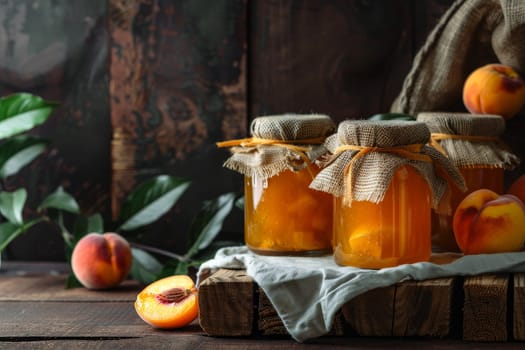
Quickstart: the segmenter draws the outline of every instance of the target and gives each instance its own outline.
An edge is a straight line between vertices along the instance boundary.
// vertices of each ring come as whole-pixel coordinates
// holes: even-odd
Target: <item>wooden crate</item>
[[[494,341],[525,340],[525,274],[500,274],[468,277],[456,277],[435,279],[423,281],[407,281],[388,287],[375,289],[358,296],[345,304],[337,315],[330,335],[343,336],[457,338],[469,341]],[[243,270],[223,270],[218,271],[202,282],[199,289],[200,325],[207,334],[213,336],[264,336],[289,335],[265,294]]]

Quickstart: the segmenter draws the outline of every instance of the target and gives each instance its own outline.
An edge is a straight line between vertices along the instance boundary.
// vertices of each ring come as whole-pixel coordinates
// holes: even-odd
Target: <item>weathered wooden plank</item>
[[[0,306],[0,338],[11,337],[27,338],[34,337],[64,337],[73,338],[84,337],[88,338],[107,337],[134,337],[154,334],[153,328],[145,323],[136,313],[131,302],[75,302],[9,301],[1,301]]]
[[[2,292],[0,295],[0,301],[77,301],[81,302],[88,301],[102,301],[133,302],[136,298],[136,296],[142,287],[138,282],[129,280],[124,282],[116,288],[108,290],[89,290],[85,288],[80,288],[66,289],[66,275],[47,275],[9,276],[9,278],[2,278],[0,274],[0,289]]]
[[[513,286],[513,338],[516,340],[525,340],[525,274],[519,273],[514,275]]]
[[[228,155],[227,151],[216,147],[214,142],[245,136],[247,130],[246,113],[246,0],[221,0],[209,2],[178,0],[164,0],[152,2],[148,0],[121,1],[110,0],[111,19],[109,25],[111,41],[110,90],[111,123],[113,127],[112,146],[112,181],[111,198],[113,215],[117,216],[122,200],[137,183],[158,173],[168,173],[179,177],[191,179],[192,183],[181,204],[175,208],[172,215],[148,233],[150,244],[161,244],[177,252],[185,248],[184,239],[191,220],[200,208],[203,201],[224,192],[242,190],[241,178],[236,173],[222,168],[222,164]],[[165,231],[176,231],[180,235],[175,239]]]
[[[210,335],[225,336],[247,336],[253,334],[254,314],[254,308],[255,304],[254,295],[254,284],[252,279],[246,275],[245,271],[241,270],[229,270],[221,269],[202,282],[199,287],[199,321],[203,330]]]
[[[257,318],[258,332],[262,335],[289,335],[282,321],[268,298],[262,289],[258,287],[258,301],[259,299],[258,308]]]
[[[249,15],[250,23],[249,39],[251,54],[249,89],[251,93],[251,116],[290,112],[306,113],[313,112],[328,114],[338,121],[348,118],[363,118],[375,113],[388,111],[392,101],[399,91],[404,77],[409,68],[413,53],[411,37],[412,33],[411,2],[395,0],[368,1],[350,0],[325,1],[321,0],[283,1],[252,1]]]
[[[331,335],[390,336],[428,336],[443,337],[449,335],[453,279],[448,279],[417,282],[408,281],[395,286],[372,290],[358,296],[343,306],[332,331]],[[214,335],[226,336],[240,333],[244,335],[253,334],[251,317],[239,317],[247,310],[251,315],[253,308],[243,301],[243,305],[217,302],[221,300],[237,300],[251,298],[248,294],[253,293],[253,281],[243,273],[245,272],[221,270],[205,281],[200,288],[200,301],[202,305],[200,315],[201,324],[207,333],[209,327]],[[257,333],[261,335],[284,335],[288,334],[277,313],[262,290],[258,289],[258,297],[253,300],[257,313],[253,315],[257,323]],[[224,322],[233,322],[228,318],[234,318],[237,324],[226,327]],[[219,315],[220,319],[210,319],[209,312]],[[239,290],[246,296],[240,296]],[[240,279],[236,278],[240,273]]]
[[[391,336],[393,320],[395,315],[394,310],[395,294],[396,286],[389,286],[391,287],[380,288],[369,291],[356,297],[347,303],[342,308],[342,313],[351,333],[361,336]]]
[[[381,338],[359,337],[324,337],[303,343],[299,343],[288,337],[259,338],[233,337],[216,337],[204,336],[200,331],[190,331],[176,330],[174,331],[156,332],[155,334],[130,338],[107,337],[95,338],[59,338],[53,337],[15,338],[0,339],[2,349],[17,350],[46,349],[65,349],[108,349],[112,350],[147,349],[164,349],[187,350],[191,349],[206,350],[300,350],[324,349],[335,350],[368,350],[372,349],[381,350],[403,349],[408,350],[470,350],[474,349],[485,350],[523,350],[523,342],[488,344],[474,344],[456,339]]]
[[[395,305],[395,316],[393,319],[393,336],[420,336],[443,337],[449,336],[450,332],[451,323],[454,317],[452,313],[452,305],[454,286],[454,278],[444,278],[422,281],[407,281],[397,284],[396,288]]]
[[[465,298],[464,303],[463,326],[463,339],[471,341],[505,341],[508,339],[507,316],[507,301],[509,281],[509,276],[505,274],[501,275],[487,275],[470,277],[466,278],[463,286]]]

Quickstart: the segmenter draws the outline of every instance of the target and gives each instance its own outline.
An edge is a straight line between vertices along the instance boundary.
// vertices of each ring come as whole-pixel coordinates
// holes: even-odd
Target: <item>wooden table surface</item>
[[[201,329],[197,320],[185,328],[176,330],[160,330],[154,329],[142,321],[134,311],[133,303],[142,286],[133,281],[127,281],[117,289],[109,291],[92,291],[82,288],[64,289],[67,270],[64,264],[39,263],[3,262],[0,271],[0,349],[214,349],[325,349],[418,349],[423,347],[427,349],[521,349],[525,347],[524,342],[486,343],[476,343],[457,340],[415,338],[408,339],[404,338],[325,337],[306,343],[298,343],[287,337],[241,338],[221,338],[208,336]]]

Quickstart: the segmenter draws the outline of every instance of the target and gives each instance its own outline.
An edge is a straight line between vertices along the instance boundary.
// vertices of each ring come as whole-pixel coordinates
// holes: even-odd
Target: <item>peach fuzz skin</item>
[[[71,265],[73,272],[81,284],[89,289],[107,289],[112,288],[118,285],[127,277],[131,267],[132,259],[131,248],[127,241],[121,236],[115,233],[90,233],[79,240],[73,251],[71,259]]]
[[[458,246],[464,254],[479,254],[522,251],[525,243],[525,206],[519,198],[509,194],[501,195],[486,189],[480,189],[466,196],[456,209],[453,220],[453,230]]]
[[[508,119],[516,115],[521,109],[525,103],[525,82],[512,67],[500,64],[488,64],[473,71],[466,79],[463,88],[463,102],[468,111],[475,114],[493,114],[502,116],[504,119]]]

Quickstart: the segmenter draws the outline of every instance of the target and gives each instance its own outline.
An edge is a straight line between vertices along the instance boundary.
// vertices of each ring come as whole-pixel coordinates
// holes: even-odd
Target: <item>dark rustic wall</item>
[[[191,179],[194,183],[175,209],[148,232],[149,242],[177,251],[184,248],[186,227],[202,201],[227,191],[241,191],[241,177],[221,167],[228,151],[216,149],[215,141],[246,136],[250,120],[257,115],[291,112],[328,114],[338,121],[348,118],[363,118],[375,113],[387,111],[400,89],[413,57],[451,0],[92,0],[0,0],[0,94],[26,90],[63,103],[40,132],[51,137],[53,148],[18,177],[10,181],[10,186],[25,185],[34,203],[59,183],[75,195],[86,212],[101,211],[109,222],[118,211],[122,198],[140,181],[156,174],[167,173]],[[59,235],[49,228],[41,227],[17,240],[8,250],[9,258],[57,260],[63,257]],[[224,235],[240,237],[243,217],[239,214],[227,223]]]
[[[22,185],[28,189],[30,204],[39,203],[44,196],[61,184],[81,201],[84,210],[109,212],[111,164],[109,143],[111,136],[111,127],[109,115],[108,72],[108,38],[106,22],[107,5],[105,0],[76,1],[64,0],[2,0],[0,4],[0,94],[4,95],[12,92],[27,91],[61,102],[61,106],[38,132],[50,138],[52,145],[46,155],[39,158],[17,176],[7,182],[8,191]],[[8,249],[7,254],[11,258],[57,260],[63,256],[63,244],[57,231],[43,224],[36,229],[16,239]],[[31,216],[30,209],[25,215]]]

